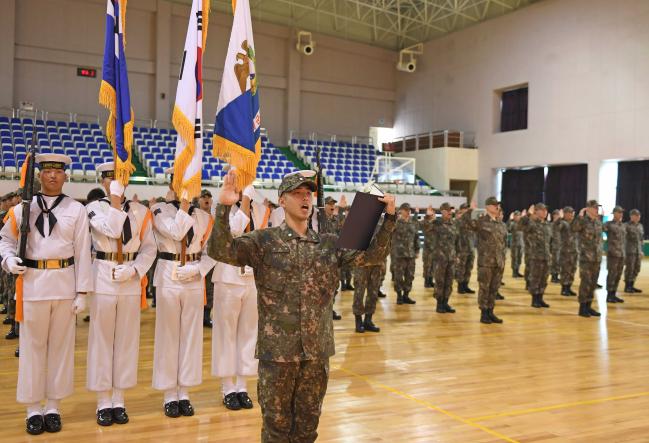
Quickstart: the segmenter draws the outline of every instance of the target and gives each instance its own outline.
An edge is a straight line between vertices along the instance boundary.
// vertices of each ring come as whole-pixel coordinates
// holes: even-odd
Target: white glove
[[[183,281],[188,280],[199,274],[199,267],[196,265],[189,264],[184,266],[180,266],[176,269],[176,273],[179,281]]]
[[[72,311],[75,315],[80,313],[86,310],[86,294],[80,294],[78,293],[75,298],[73,302],[72,309]]]
[[[122,282],[130,279],[134,276],[136,272],[135,268],[131,265],[117,265],[112,272],[112,276],[114,281]]]
[[[7,269],[8,269],[10,273],[19,275],[24,273],[26,271],[26,267],[22,263],[22,258],[15,256],[6,258],[5,265]]]
[[[255,196],[256,196],[256,192],[253,186],[251,185],[249,185],[243,190],[242,194],[247,197],[252,201],[253,201]]]
[[[110,194],[113,195],[120,197],[124,194],[125,188],[120,181],[112,180],[110,186]]]

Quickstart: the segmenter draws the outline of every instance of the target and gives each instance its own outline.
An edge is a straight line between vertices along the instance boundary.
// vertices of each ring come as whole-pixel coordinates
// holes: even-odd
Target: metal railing
[[[371,136],[352,135],[348,135],[332,134],[324,132],[317,132],[301,133],[291,130],[289,134],[288,144],[290,145],[292,139],[302,140],[317,141],[342,142],[348,142],[354,144],[364,144],[373,145],[373,140]]]
[[[388,149],[383,149],[389,152],[409,152],[427,149],[448,147],[449,148],[477,149],[476,138],[475,132],[445,129],[447,130],[438,130],[425,133],[409,135],[397,138],[392,142],[388,144]]]

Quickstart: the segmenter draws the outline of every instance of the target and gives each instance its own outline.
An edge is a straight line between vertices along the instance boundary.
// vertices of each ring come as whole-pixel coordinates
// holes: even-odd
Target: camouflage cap
[[[566,213],[572,213],[576,212],[573,210],[575,209],[570,206],[567,206],[563,208],[563,212]]]
[[[462,203],[459,207],[460,210],[467,209],[469,208],[469,204],[467,203]]]
[[[281,197],[283,193],[291,191],[303,185],[308,186],[312,192],[315,192],[317,188],[314,178],[316,174],[315,171],[304,170],[286,174],[283,178],[278,190],[278,195]]]
[[[399,210],[406,210],[410,211],[411,209],[411,208],[410,204],[406,202],[407,203],[402,203],[399,208]]]
[[[537,210],[547,210],[547,206],[543,203],[541,202],[534,204],[534,209]]]
[[[439,209],[440,209],[440,211],[446,210],[444,211],[450,211],[454,209],[448,202],[443,202],[445,203],[442,203]]]
[[[519,216],[521,215],[521,211],[517,210],[516,209],[513,213],[514,216]]]
[[[586,204],[586,207],[589,208],[596,208],[600,206],[601,206],[597,201],[597,200],[592,199],[594,200],[588,200]]]
[[[325,198],[325,204],[335,204],[338,202],[333,197],[329,196]]]
[[[554,216],[555,215],[560,215],[560,210],[556,209],[552,211],[552,215]]]
[[[632,209],[629,214],[631,215],[635,215],[640,216],[641,214],[641,212],[637,209]]]
[[[200,196],[201,198],[206,197],[211,198],[212,196],[211,192],[207,189],[202,189]]]
[[[500,203],[495,196],[489,196],[485,201],[485,206],[496,205],[496,206],[500,204]]]
[[[612,212],[613,213],[624,213],[624,209],[621,206],[617,205],[619,206],[615,206]]]

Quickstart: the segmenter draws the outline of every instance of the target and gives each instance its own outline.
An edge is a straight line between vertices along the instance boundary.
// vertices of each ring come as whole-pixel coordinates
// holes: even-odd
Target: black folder
[[[356,192],[352,205],[346,218],[336,245],[338,248],[356,250],[367,250],[373,237],[374,232],[385,207],[385,203],[378,200],[379,196],[370,193]]]

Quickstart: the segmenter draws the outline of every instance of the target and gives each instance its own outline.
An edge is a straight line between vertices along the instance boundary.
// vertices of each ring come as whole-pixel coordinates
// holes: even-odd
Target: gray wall
[[[254,21],[253,25],[258,61],[262,114],[262,124],[276,143],[285,143],[290,130],[305,132],[315,131],[354,135],[367,135],[369,126],[392,126],[394,118],[396,56],[393,52],[326,36],[314,35],[316,50],[310,58],[300,55],[294,48],[295,31],[288,28]],[[0,35],[0,107],[15,107],[22,101],[34,102],[39,109],[86,114],[104,114],[96,102],[101,74],[106,0],[1,0]],[[139,0],[128,3],[126,38],[130,88],[136,118],[169,121],[185,37],[189,7],[164,0]],[[213,121],[232,20],[232,16],[212,12],[204,63],[205,94],[203,115],[207,121]],[[76,77],[76,66],[98,67],[98,79]]]

